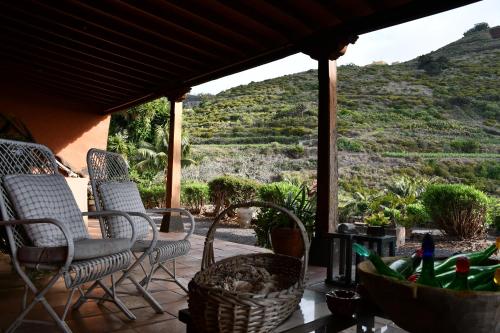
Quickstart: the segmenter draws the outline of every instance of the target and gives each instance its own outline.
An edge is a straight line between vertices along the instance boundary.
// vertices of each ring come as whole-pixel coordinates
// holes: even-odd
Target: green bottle
[[[497,268],[495,272],[494,277],[489,281],[487,283],[481,284],[473,288],[473,290],[478,291],[496,291],[500,292],[500,268]]]
[[[435,265],[435,270],[436,276],[450,270],[456,263],[457,258],[464,256],[468,258],[471,266],[475,265],[479,265],[489,258],[493,254],[500,248],[500,237],[496,238],[496,243],[481,251],[474,252],[455,255],[448,258],[440,263]]]
[[[375,267],[378,273],[382,275],[395,278],[399,280],[405,280],[404,276],[390,268],[387,264],[383,262],[381,258],[374,252],[367,249],[363,246],[354,242],[353,246],[353,250],[359,255],[368,258],[372,263]]]
[[[429,233],[424,236],[422,243],[422,248],[423,252],[422,263],[423,261],[421,273],[416,283],[428,286],[441,288],[439,281],[435,278],[434,265],[434,248],[435,250],[434,242],[432,237]]]
[[[494,273],[497,268],[500,268],[500,264],[494,264],[496,265],[480,266],[471,266],[469,272],[469,279],[473,278],[475,275],[486,271],[492,274]],[[440,282],[442,286],[446,287],[453,280],[455,276],[455,270],[451,270],[444,273],[437,275],[436,274],[436,279]]]
[[[479,273],[469,277],[469,284],[472,290],[473,289],[477,287],[482,284],[486,283],[490,281],[494,278],[496,273],[496,268],[495,270],[485,271]]]
[[[422,251],[423,250],[419,249],[410,257],[398,259],[389,265],[390,268],[399,273],[405,277],[405,279],[409,277],[421,263],[422,255]]]
[[[448,289],[460,291],[466,290],[470,290],[468,279],[470,266],[469,259],[466,257],[459,257],[456,261],[456,271],[454,279],[451,282],[446,288]]]

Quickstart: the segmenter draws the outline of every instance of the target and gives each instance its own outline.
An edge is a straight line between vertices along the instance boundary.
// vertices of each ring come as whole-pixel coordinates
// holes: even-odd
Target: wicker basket
[[[255,202],[249,202],[230,206],[218,215],[208,232],[205,242],[201,271],[196,274],[189,284],[189,297],[188,302],[193,324],[196,332],[245,332],[258,333],[271,331],[284,321],[297,307],[302,297],[304,291],[309,247],[309,241],[304,226],[294,214],[284,208],[271,203]],[[227,212],[242,207],[254,207],[273,208],[289,216],[299,228],[304,242],[305,254],[302,260],[292,257],[270,253],[264,253],[234,256],[215,263],[213,247],[214,236],[217,225]],[[213,280],[222,278],[222,272],[243,266],[248,265],[265,268],[270,274],[278,274],[281,288],[277,291],[266,294],[238,293],[208,286]]]
[[[429,287],[385,277],[377,273],[370,261],[364,261],[357,266],[361,283],[369,294],[374,303],[378,305],[389,318],[402,328],[413,333],[445,332],[474,333],[500,333],[500,292],[480,292],[466,291],[460,292],[446,289]],[[387,262],[391,262],[395,258],[383,258]]]

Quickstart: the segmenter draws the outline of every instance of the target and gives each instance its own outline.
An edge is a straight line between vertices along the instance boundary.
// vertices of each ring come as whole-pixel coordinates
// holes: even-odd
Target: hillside
[[[493,39],[488,30],[467,33],[464,37],[429,54],[407,62],[389,65],[343,66],[338,67],[338,146],[340,153],[339,167],[342,188],[346,193],[353,192],[362,187],[382,188],[396,176],[403,175],[441,178],[448,181],[469,183],[500,197],[500,84],[500,39]],[[184,123],[183,127],[191,142],[191,155],[197,163],[183,169],[183,178],[207,181],[220,174],[235,174],[252,178],[265,182],[282,179],[306,180],[315,177],[317,128],[317,70],[304,72],[232,88],[215,95],[189,96],[185,104]],[[152,140],[154,126],[162,122],[167,113],[164,102],[160,100],[130,111],[127,117],[135,116],[133,123],[125,126],[124,115],[113,116],[111,134],[121,133],[125,127],[137,139]],[[146,126],[148,131],[137,132],[136,126]]]

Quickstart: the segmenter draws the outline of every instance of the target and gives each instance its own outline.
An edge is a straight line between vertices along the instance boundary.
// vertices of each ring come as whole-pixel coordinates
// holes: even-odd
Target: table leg
[[[339,271],[339,276],[340,274],[341,278],[345,278],[345,266],[346,262],[345,258],[346,254],[346,250],[345,246],[346,242],[344,239],[340,239],[340,248]]]
[[[331,282],[334,281],[334,251],[335,253],[334,239],[330,239],[329,242],[329,262],[327,268],[327,282]]]
[[[395,248],[396,250],[395,242],[393,241],[391,241],[389,245],[390,245],[389,248],[389,256],[395,256],[395,251],[396,253]]]

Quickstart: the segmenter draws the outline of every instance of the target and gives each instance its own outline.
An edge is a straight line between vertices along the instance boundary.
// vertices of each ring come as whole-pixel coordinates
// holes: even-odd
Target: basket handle
[[[205,270],[210,266],[215,263],[213,244],[216,229],[218,224],[227,213],[237,208],[261,207],[262,208],[271,208],[286,214],[297,226],[299,228],[304,245],[304,256],[300,280],[303,284],[306,275],[308,263],[309,251],[310,245],[307,233],[303,224],[295,214],[284,207],[268,202],[251,201],[251,202],[240,203],[231,205],[222,211],[215,219],[207,233],[205,241],[201,267],[201,270]]]

